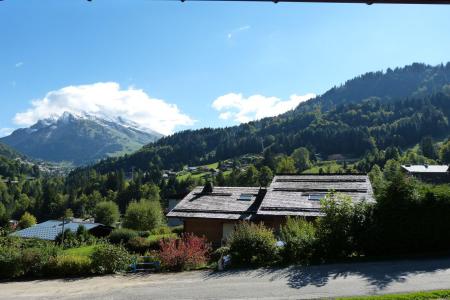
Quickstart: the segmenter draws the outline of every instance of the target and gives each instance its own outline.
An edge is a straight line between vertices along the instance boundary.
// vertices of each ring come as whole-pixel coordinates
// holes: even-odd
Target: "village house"
[[[442,183],[446,183],[450,182],[450,178],[449,167],[448,165],[430,165],[426,164],[420,165],[411,165],[407,164],[401,166],[403,172],[410,176],[414,177],[424,182],[432,183],[437,184]]]
[[[323,216],[320,207],[320,201],[328,192],[333,191],[349,195],[354,202],[361,201],[374,202],[374,196],[368,175],[308,175],[278,175],[274,177],[272,182],[268,188],[248,187],[214,187],[212,192],[204,192],[202,187],[197,187],[177,204],[167,215],[170,218],[178,218],[183,220],[185,232],[192,233],[200,236],[204,236],[216,246],[220,245],[234,229],[235,225],[241,221],[261,222],[277,231],[289,215],[311,219]]]

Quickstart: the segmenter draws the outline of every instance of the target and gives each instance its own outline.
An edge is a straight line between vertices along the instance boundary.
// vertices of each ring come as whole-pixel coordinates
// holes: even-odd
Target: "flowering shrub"
[[[184,234],[179,238],[171,238],[160,241],[160,247],[159,256],[163,268],[176,271],[187,270],[197,268],[203,266],[208,262],[211,247],[204,237],[198,237],[192,234]]]

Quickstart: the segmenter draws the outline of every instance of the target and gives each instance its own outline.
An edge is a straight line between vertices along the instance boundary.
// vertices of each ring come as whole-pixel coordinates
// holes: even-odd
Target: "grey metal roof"
[[[209,194],[203,194],[202,191],[203,187],[197,187],[175,206],[167,215],[169,217],[194,218],[204,218],[225,219],[244,220],[249,219],[254,215],[255,215],[261,199],[260,189],[257,187],[214,187],[213,193]],[[252,194],[254,197],[250,200],[240,200],[241,194]]]
[[[449,168],[448,165],[402,165],[403,169],[410,173],[447,173]]]
[[[54,220],[48,220],[50,221],[43,222],[22,230],[17,231],[11,234],[11,236],[16,236],[24,238],[36,238],[46,240],[55,240],[58,234],[62,233],[62,221]],[[82,225],[88,230],[92,229],[99,226],[104,226],[99,223],[73,222],[71,221],[67,222],[64,225],[64,230],[69,229],[73,232],[76,232],[79,226]]]
[[[351,197],[353,201],[361,201],[374,202],[373,193],[370,181],[367,175],[337,175],[283,175],[275,176],[258,210],[257,215],[263,215],[322,216],[320,209],[320,201],[314,200],[310,200],[310,195],[324,194],[331,191],[343,193]]]

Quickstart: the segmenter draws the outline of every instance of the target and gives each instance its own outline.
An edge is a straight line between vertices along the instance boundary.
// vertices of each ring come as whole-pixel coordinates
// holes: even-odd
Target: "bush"
[[[137,231],[137,233],[139,237],[148,238],[150,235],[151,234],[150,231]]]
[[[159,256],[163,268],[174,271],[188,270],[198,268],[204,266],[208,261],[211,247],[204,237],[200,238],[191,234],[183,234],[181,238],[173,238],[162,240],[160,242],[160,247]]]
[[[276,240],[271,230],[267,228],[262,224],[258,224],[243,222],[237,226],[235,231],[230,236],[228,240],[228,245],[230,249],[231,263],[236,266],[265,266],[271,264],[277,260]]]
[[[142,200],[139,202],[131,202],[128,207],[125,214],[123,226],[126,228],[143,231],[148,230],[152,230],[158,227],[162,224],[163,220],[163,215],[161,207],[159,201],[154,201]]]
[[[55,240],[56,243],[61,245],[65,248],[70,248],[79,247],[85,245],[92,245],[96,243],[97,239],[87,231],[87,230],[83,225],[79,225],[76,232],[69,229],[64,229],[64,237],[62,233],[58,234]]]
[[[179,236],[183,233],[184,229],[184,226],[183,225],[179,225],[179,226],[172,227],[171,230],[171,231]]]
[[[58,248],[52,245],[42,247],[26,248],[22,250],[21,257],[21,262],[23,267],[24,275],[33,276],[41,276],[45,274],[45,271],[49,264],[58,254]]]
[[[5,245],[0,246],[0,279],[6,279],[18,277],[24,275],[24,271],[22,265],[21,255],[20,250],[14,247],[9,247]]]
[[[101,223],[109,226],[113,225],[119,220],[120,214],[118,206],[114,202],[110,201],[103,201],[98,203],[97,203],[94,209],[95,222]]]
[[[8,238],[0,238],[0,278],[12,278],[31,275],[32,276],[37,276],[42,275],[49,261],[57,255],[59,248],[50,243],[44,241],[34,240],[28,240],[8,237]]]
[[[286,224],[281,227],[281,238],[285,244],[281,251],[281,255],[285,263],[309,263],[313,256],[317,240],[316,235],[316,229],[313,224],[303,219],[297,219],[288,217]]]
[[[114,244],[127,244],[129,240],[138,237],[138,233],[136,231],[129,229],[124,228],[120,229],[116,229],[111,232],[108,238],[109,241]]]
[[[27,212],[25,212],[21,217],[18,224],[21,229],[24,229],[32,226],[35,225],[37,220],[36,219],[33,215]]]
[[[150,250],[151,245],[151,241],[146,238],[137,236],[139,237],[137,237],[131,238],[127,243],[126,245],[127,249],[131,251],[136,253],[143,254],[148,251]]]
[[[147,241],[148,239],[149,243],[148,249],[151,250],[159,250],[160,248],[160,241],[163,240],[167,239],[176,238],[178,237],[178,235],[174,233],[170,233],[166,234],[162,234],[152,235],[148,236]]]
[[[65,233],[59,233],[56,237],[55,242],[60,245],[67,248],[77,247],[79,244],[79,242],[76,235],[73,231],[69,229],[65,229],[64,232]]]
[[[170,228],[167,226],[163,226],[156,228],[150,231],[150,235],[162,235],[171,234],[172,232],[171,228]]]
[[[114,273],[127,270],[131,262],[131,257],[127,251],[121,246],[117,246],[109,244],[102,244],[97,246],[91,256],[92,262],[92,266],[95,273],[100,274],[107,274]]]
[[[52,258],[50,261],[47,268],[47,274],[50,276],[66,277],[75,276],[83,276],[92,274],[92,263],[90,258],[85,256],[71,255],[62,255]]]
[[[355,208],[349,196],[337,193],[329,193],[321,202],[321,211],[326,214],[318,220],[318,247],[319,255],[324,259],[345,258],[352,254],[356,249],[354,235],[353,237],[352,227],[355,216]]]

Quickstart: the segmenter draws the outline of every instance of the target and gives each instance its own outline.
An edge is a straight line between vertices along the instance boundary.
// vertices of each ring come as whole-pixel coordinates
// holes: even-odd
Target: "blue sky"
[[[27,126],[40,117],[59,112],[67,106],[77,111],[88,105],[92,111],[110,114],[123,114],[144,126],[153,127],[165,133],[183,129],[210,126],[226,126],[281,112],[309,98],[311,93],[319,94],[361,73],[419,62],[434,64],[450,61],[450,6],[422,6],[339,4],[319,4],[188,2],[136,0],[94,0],[90,2],[82,0],[4,0],[0,4],[0,132],[13,128]]]

